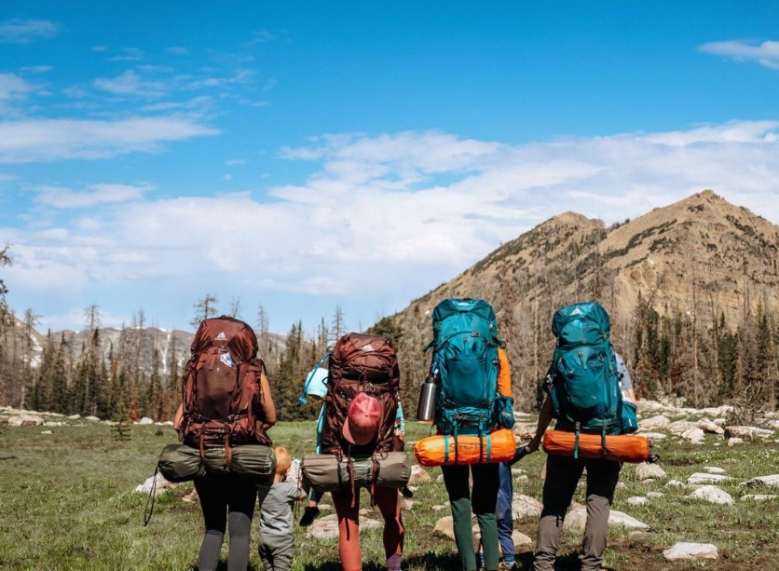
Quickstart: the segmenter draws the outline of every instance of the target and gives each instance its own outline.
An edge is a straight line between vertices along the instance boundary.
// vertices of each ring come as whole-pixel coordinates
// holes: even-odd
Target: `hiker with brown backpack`
[[[387,338],[351,333],[338,340],[329,358],[325,418],[320,440],[321,454],[303,458],[303,473],[307,483],[317,490],[331,491],[339,523],[339,554],[343,571],[361,571],[362,565],[359,531],[360,487],[368,488],[373,503],[378,506],[385,523],[383,535],[387,570],[400,571],[404,532],[401,515],[399,489],[407,484],[410,473],[410,467],[403,452],[404,442],[397,428],[400,378],[397,354],[391,341]]]
[[[182,386],[182,401],[176,413],[174,425],[187,449],[197,449],[209,472],[204,469],[194,479],[203,514],[205,530],[198,558],[198,570],[206,571],[216,570],[226,529],[229,524],[230,544],[227,567],[228,571],[245,571],[248,565],[251,523],[259,491],[261,504],[268,487],[258,485],[258,480],[241,473],[248,470],[241,463],[250,451],[271,456],[260,460],[273,462],[267,430],[276,422],[276,411],[262,360],[257,357],[257,338],[250,326],[239,320],[223,316],[202,321],[194,338],[191,349],[192,357],[187,365]]]

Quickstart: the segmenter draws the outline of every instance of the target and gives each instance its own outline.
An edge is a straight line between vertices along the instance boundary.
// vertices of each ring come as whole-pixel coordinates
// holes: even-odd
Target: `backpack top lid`
[[[194,337],[191,347],[191,354],[195,355],[213,346],[222,347],[230,351],[233,358],[244,362],[253,360],[257,356],[258,348],[258,343],[256,335],[251,327],[243,321],[227,316],[206,319],[202,321]]]
[[[558,341],[558,346],[565,347],[573,347],[583,345],[592,345],[608,341],[610,333],[610,320],[607,312],[597,301],[571,304],[560,309],[555,313],[552,322],[552,330]]]
[[[490,323],[490,328],[494,330],[496,319],[494,310],[490,304],[484,300],[480,299],[466,298],[448,298],[438,303],[434,309],[432,318],[434,330],[437,330],[441,323],[448,318],[454,315],[465,313],[475,314]]]

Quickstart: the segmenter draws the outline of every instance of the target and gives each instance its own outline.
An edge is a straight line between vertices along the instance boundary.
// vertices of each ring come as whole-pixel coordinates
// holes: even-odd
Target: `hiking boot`
[[[500,561],[498,567],[498,571],[518,571],[519,568],[516,562],[512,562]]]
[[[306,507],[299,523],[300,527],[307,527],[311,525],[315,519],[319,516],[320,512],[319,508],[316,506],[312,507]]]

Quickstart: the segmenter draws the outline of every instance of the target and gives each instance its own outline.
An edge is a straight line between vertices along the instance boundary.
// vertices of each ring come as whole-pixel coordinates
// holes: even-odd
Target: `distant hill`
[[[416,389],[427,369],[421,350],[431,337],[431,311],[440,300],[449,297],[482,297],[494,304],[513,365],[517,395],[525,404],[534,399],[536,383],[545,373],[553,343],[549,325],[552,314],[561,305],[595,298],[605,305],[612,317],[615,345],[635,368],[649,336],[663,334],[681,356],[682,330],[665,331],[673,319],[693,332],[694,358],[697,372],[705,343],[697,339],[722,318],[731,331],[759,312],[774,314],[779,310],[779,227],[746,209],[732,204],[711,191],[704,191],[665,207],[656,209],[634,220],[607,227],[600,221],[569,212],[556,216],[502,246],[448,282],[416,300],[386,321],[402,332],[399,344],[409,389],[408,400],[416,400]],[[672,357],[652,355],[654,368],[674,365]],[[719,400],[721,393],[697,395],[701,403]],[[662,385],[661,372],[665,371],[651,371]],[[706,385],[694,380],[702,392]],[[773,345],[773,360],[778,359]]]

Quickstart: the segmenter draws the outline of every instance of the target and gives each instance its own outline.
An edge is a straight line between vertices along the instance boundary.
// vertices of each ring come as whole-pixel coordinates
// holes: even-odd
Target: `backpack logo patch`
[[[219,333],[215,338],[216,341],[226,341],[227,339],[225,334],[223,331]]]
[[[366,352],[371,352],[375,351],[375,348],[369,343],[367,344],[361,348],[361,351]]]
[[[231,368],[233,367],[233,361],[230,352],[220,353],[220,361],[228,367]]]

